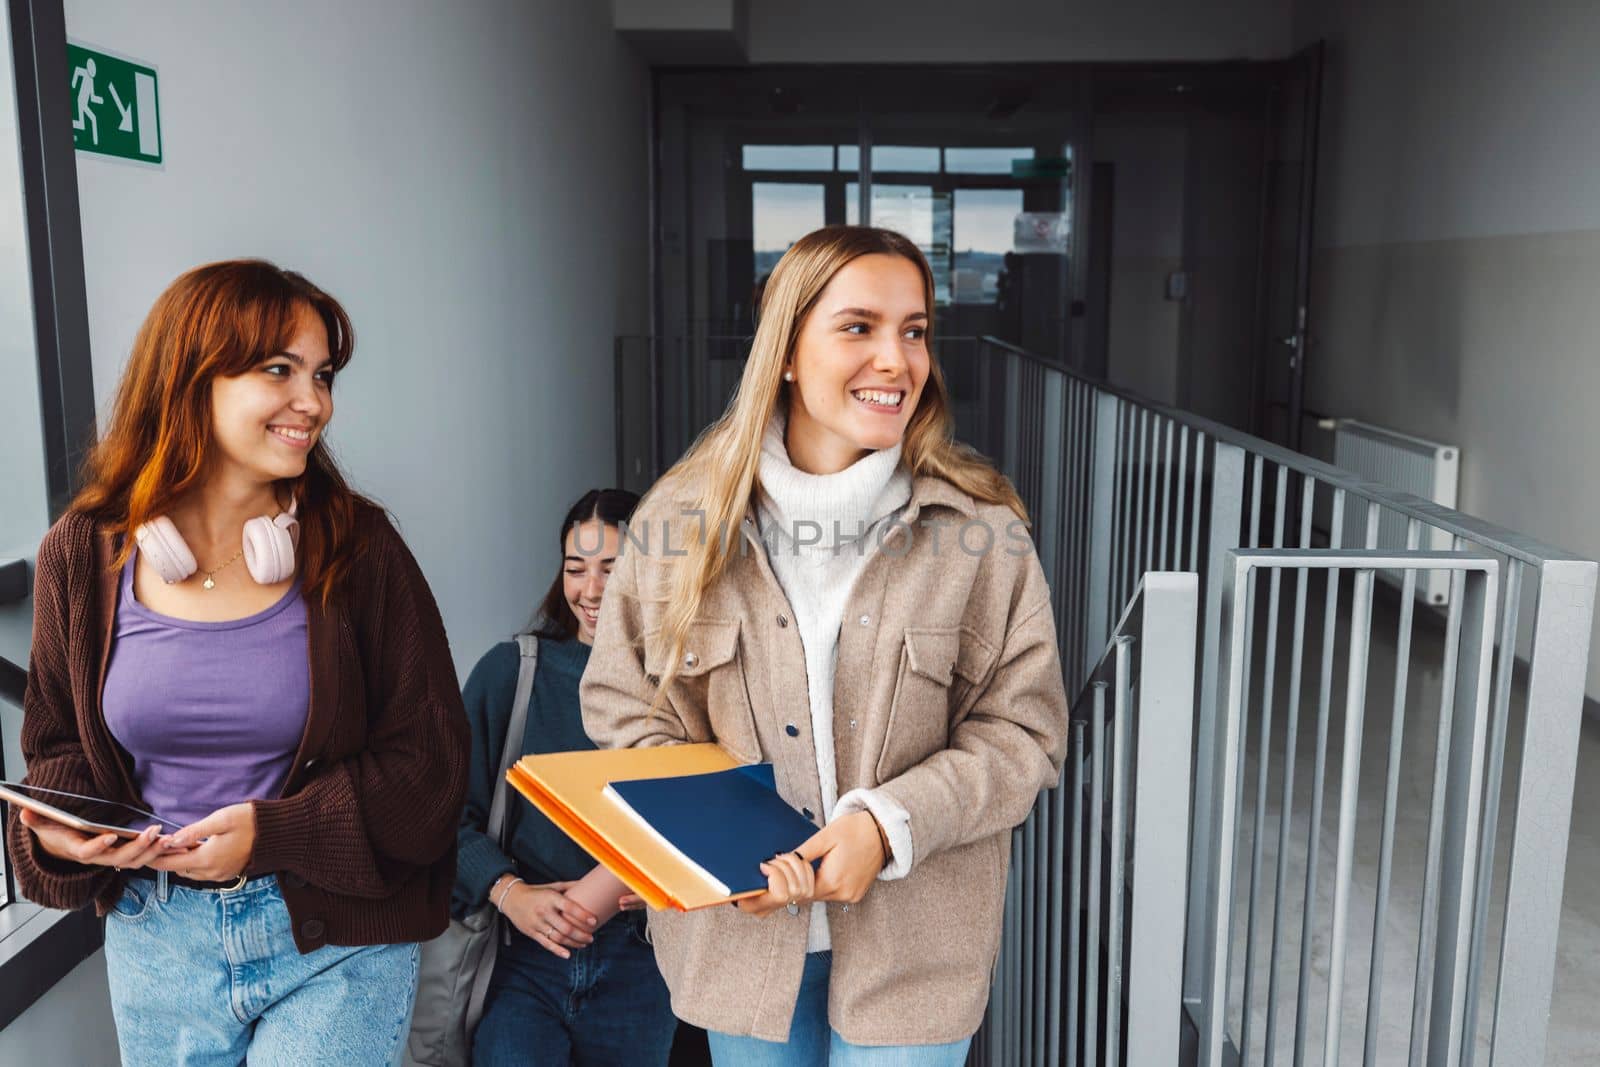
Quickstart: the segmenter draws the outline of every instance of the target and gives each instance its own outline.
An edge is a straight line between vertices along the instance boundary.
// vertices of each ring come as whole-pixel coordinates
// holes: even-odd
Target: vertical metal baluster
[[[1235,863],[1234,846],[1238,814],[1236,780],[1240,773],[1240,736],[1243,731],[1249,681],[1244,669],[1244,653],[1253,640],[1242,605],[1248,602],[1256,568],[1234,556],[1231,561],[1231,581],[1223,587],[1218,628],[1227,634],[1226,694],[1219,711],[1218,759],[1214,837],[1215,871],[1206,904],[1209,912],[1204,921],[1209,932],[1205,963],[1207,971],[1201,1009],[1199,1067],[1223,1067],[1229,996],[1229,968],[1232,956],[1225,941],[1231,942]],[[1210,795],[1208,790],[1196,789],[1202,795]],[[1203,756],[1196,766],[1205,766]],[[1217,581],[1226,580],[1220,572]]]
[[[1243,604],[1234,604],[1234,611],[1244,611],[1247,632],[1251,637],[1244,647],[1242,668],[1244,682],[1242,715],[1239,726],[1238,774],[1236,780],[1234,810],[1242,814],[1247,763],[1248,729],[1253,678],[1255,605],[1257,597],[1257,571],[1252,569],[1247,589],[1247,596]],[[1251,549],[1259,547],[1264,457],[1256,455],[1249,467],[1250,505],[1245,532],[1240,543]],[[1228,872],[1228,887],[1234,887],[1240,884],[1238,865],[1245,854],[1241,846],[1245,820],[1242,815],[1236,821],[1233,853],[1234,865]],[[1228,958],[1226,988],[1231,992],[1235,961],[1234,939],[1230,928],[1224,948]],[[1241,1020],[1248,1017],[1248,1005],[1241,1012]],[[1240,1056],[1247,1056],[1245,1046],[1241,1043]],[[1248,924],[1249,916],[1240,916]]]
[[[1031,1036],[1031,1016],[1036,997],[1031,983],[1037,935],[1035,909],[1033,905],[1033,873],[1039,864],[1037,814],[1037,808],[1025,821],[1022,828],[1022,862],[1017,865],[1020,927],[1018,963],[1019,995],[1012,1014],[1016,1021],[1020,1063],[1029,1062],[1029,1044]]]
[[[1074,496],[1075,551],[1072,558],[1076,581],[1075,592],[1067,606],[1071,621],[1068,656],[1074,666],[1074,697],[1081,689],[1087,677],[1087,665],[1082,661],[1088,615],[1091,603],[1087,567],[1089,557],[1088,532],[1091,526],[1093,464],[1091,454],[1091,445],[1094,438],[1094,408],[1088,401],[1088,389],[1078,384],[1076,389],[1079,422],[1076,443],[1079,476]]]
[[[1138,586],[1143,570],[1148,569],[1148,532],[1145,515],[1145,505],[1148,481],[1147,461],[1151,415],[1147,409],[1141,411],[1137,444],[1137,477],[1135,483],[1135,537],[1133,542],[1132,571],[1123,602],[1116,607],[1119,618]]]
[[[1418,937],[1418,956],[1412,1006],[1412,1021],[1408,1063],[1414,1065],[1422,1063],[1431,1009],[1431,995],[1439,903],[1439,873],[1446,792],[1445,786],[1455,705],[1455,689],[1462,624],[1461,605],[1465,583],[1461,571],[1452,574],[1447,617],[1438,732],[1437,736],[1424,876],[1422,911]]]
[[[1071,848],[1068,909],[1069,933],[1067,967],[1067,1010],[1066,1033],[1067,1065],[1075,1067],[1079,1064],[1079,1034],[1080,978],[1084,964],[1081,933],[1083,917],[1080,911],[1080,900],[1083,878],[1082,845],[1085,796],[1084,791],[1085,760],[1084,749],[1084,724],[1082,720],[1072,722],[1072,745]]]
[[[1375,1067],[1379,1023],[1382,1006],[1382,970],[1386,945],[1385,929],[1392,871],[1392,861],[1409,675],[1411,640],[1418,571],[1413,567],[1404,572],[1396,646],[1396,664],[1392,713],[1373,925],[1373,949],[1370,966],[1363,1057],[1364,1067]],[[1407,525],[1406,552],[1415,552],[1420,545],[1421,522],[1411,517]]]
[[[1306,609],[1309,590],[1309,568],[1299,567],[1297,573],[1294,625],[1286,721],[1284,770],[1275,879],[1273,924],[1270,949],[1264,1067],[1273,1067],[1276,1057],[1279,969],[1284,923],[1284,896],[1288,881],[1289,837],[1291,831],[1303,668]],[[1301,487],[1300,548],[1310,548],[1316,480],[1304,476]],[[1301,1024],[1297,1015],[1296,1028]]]
[[[1105,767],[1104,724],[1107,686],[1104,681],[1094,684],[1091,730],[1089,826],[1088,891],[1086,936],[1086,959],[1084,1027],[1085,1063],[1088,1067],[1099,1067],[1099,986],[1102,831],[1102,812],[1105,794]]]
[[[1125,839],[1124,832],[1128,785],[1128,718],[1132,713],[1131,670],[1132,638],[1124,637],[1118,640],[1115,661],[1115,684],[1112,710],[1110,847],[1109,856],[1108,947],[1105,1056],[1106,1067],[1118,1067],[1120,1062],[1122,973],[1125,863],[1124,858]]]
[[[1112,596],[1108,604],[1105,631],[1108,635],[1113,632],[1126,600],[1127,590],[1125,575],[1131,560],[1132,506],[1134,418],[1132,405],[1119,399],[1119,414],[1123,415],[1121,431],[1118,436],[1118,463],[1117,504],[1120,514],[1119,532],[1116,541],[1116,555],[1113,573]]]
[[[1052,871],[1050,882],[1050,928],[1053,932],[1048,945],[1050,985],[1047,1006],[1048,1015],[1046,1045],[1047,1063],[1064,1064],[1061,1025],[1062,993],[1070,990],[1070,981],[1064,973],[1062,954],[1063,943],[1069,936],[1068,929],[1072,924],[1068,916],[1064,915],[1063,884],[1058,869]],[[1067,802],[1069,783],[1074,789],[1077,783],[1079,758],[1077,746],[1079,732],[1074,724],[1069,755],[1072,767],[1063,769],[1064,781],[1051,792],[1052,819],[1063,865],[1071,861],[1069,877],[1076,876],[1075,857],[1068,852],[1068,841],[1076,839],[1076,828],[1067,822]],[[1075,800],[1071,809],[1076,812],[1077,804]]]
[[[1158,453],[1160,445],[1161,421],[1160,416],[1152,415],[1150,421],[1145,490],[1146,517],[1143,524],[1145,538],[1143,556],[1143,569],[1147,572],[1154,569],[1156,534],[1158,526],[1157,510],[1157,489],[1160,479],[1158,467]]]
[[[1503,609],[1496,661],[1496,672],[1483,822],[1482,841],[1467,988],[1467,1002],[1462,1053],[1462,1067],[1472,1067],[1476,1050],[1475,1044],[1479,1007],[1478,1002],[1494,862],[1511,688],[1514,672],[1521,599],[1522,561],[1508,560]]]
[[[1364,569],[1356,573],[1353,585],[1341,782],[1328,998],[1323,1063],[1338,1065],[1342,1030],[1343,979],[1356,822],[1361,747],[1365,712],[1366,679],[1370,648],[1372,601],[1374,570]],[[1377,513],[1376,505],[1369,505],[1369,517]]]
[[[1270,753],[1282,568],[1272,567],[1269,578],[1269,598],[1263,683],[1260,700],[1261,706],[1256,805],[1252,841],[1251,870],[1244,969],[1245,978],[1239,1051],[1242,1065],[1249,1062],[1255,976],[1255,950],[1259,905],[1258,895],[1263,857],[1263,845]],[[1287,468],[1278,464],[1275,490],[1272,547],[1281,549],[1284,543],[1287,496]]]
[[[1293,1067],[1303,1067],[1308,1033],[1307,1027],[1312,939],[1315,922],[1315,897],[1318,868],[1328,732],[1336,638],[1337,609],[1339,585],[1337,571],[1328,570],[1323,640],[1311,811],[1308,827],[1306,884],[1302,925],[1299,981],[1296,1006],[1296,1025]],[[1345,490],[1334,488],[1330,535],[1331,548],[1341,548],[1345,506]]]
[[[1154,569],[1158,526],[1157,491],[1160,480],[1158,455],[1160,447],[1161,421],[1160,416],[1152,415],[1150,421],[1145,497],[1146,517],[1143,524],[1145,537],[1143,555],[1143,570],[1147,572]]]
[[[1162,419],[1160,423],[1165,441],[1162,446],[1162,466],[1158,467],[1157,476],[1160,480],[1160,503],[1155,510],[1157,521],[1155,528],[1155,570],[1166,571],[1166,549],[1168,517],[1173,506],[1173,431],[1177,427],[1171,419]]]
[[[1185,510],[1185,490],[1190,432],[1189,427],[1181,427],[1179,438],[1179,454],[1176,487],[1176,503],[1174,509],[1175,570],[1185,570],[1184,541],[1183,537]],[[1198,507],[1197,500],[1192,506]]]
[[[1189,569],[1202,571],[1203,567],[1200,545],[1202,522],[1206,434],[1198,431],[1195,436],[1194,465],[1191,493],[1192,500],[1189,557]],[[1207,584],[1212,580],[1210,575],[1202,573],[1202,584]]]

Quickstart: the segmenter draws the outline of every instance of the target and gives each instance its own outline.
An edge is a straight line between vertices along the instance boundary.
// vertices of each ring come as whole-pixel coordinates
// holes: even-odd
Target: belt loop
[[[156,873],[156,892],[158,900],[165,904],[169,899],[170,895],[170,889],[169,872],[159,869]]]

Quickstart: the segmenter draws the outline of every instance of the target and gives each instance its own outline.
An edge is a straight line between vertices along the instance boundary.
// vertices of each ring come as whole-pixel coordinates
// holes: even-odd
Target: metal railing
[[[1198,589],[1194,574],[1151,572],[1144,577],[1072,712],[1070,749],[1063,783],[1043,794],[1033,816],[1015,836],[1000,954],[988,1018],[974,1042],[972,1062],[978,1065],[1046,1064],[1172,1064],[1178,1061],[1187,825],[1186,808],[1191,752]]]
[[[1180,410],[1160,406],[992,338],[943,338],[938,347],[960,436],[994,459],[1022,493],[1053,597],[1068,693],[1091,689],[1120,615],[1149,571],[1194,571],[1200,595],[1192,787],[1163,806],[1188,834],[1181,1015],[1201,1059],[1302,1065],[1320,1040],[1325,1063],[1359,1042],[1364,1063],[1538,1064],[1544,1055],[1595,594],[1596,563]],[[1049,791],[1015,837],[1012,900],[991,1010],[973,1057],[1055,1066],[1049,1012],[1070,1002],[1053,940],[1077,928],[1084,960],[1108,952],[1109,923],[1089,945],[1084,927],[1039,919],[1038,887],[1063,878],[1061,790]],[[1446,569],[1477,607],[1440,613],[1412,596],[1417,572]],[[1382,643],[1339,637],[1354,615],[1382,612]],[[1403,523],[1407,549],[1373,558],[1381,522]],[[1331,867],[1323,839],[1330,774],[1340,782]],[[1407,575],[1398,602],[1361,576],[1376,567]],[[1346,968],[1351,936],[1371,930],[1366,967]],[[1372,798],[1361,791],[1360,766],[1386,768]],[[1399,1043],[1384,1036],[1405,1007],[1412,1018]],[[1085,1063],[1105,1062],[1116,1042],[1100,1041]],[[1136,944],[1142,934],[1124,922],[1115,935]],[[1396,845],[1402,832],[1420,837],[1416,851]],[[1362,543],[1344,545],[1347,514]],[[1449,554],[1420,552],[1443,536]],[[1367,762],[1360,758],[1369,738],[1382,747]],[[621,372],[618,388],[649,378]],[[1458,678],[1464,657],[1478,673]],[[1302,731],[1301,706],[1316,710]],[[1355,862],[1376,857],[1375,874]]]
[[[1320,1024],[1325,1062],[1335,1062],[1345,1033],[1360,1031],[1365,1063],[1395,1062],[1377,1039],[1385,993],[1383,946],[1398,935],[1417,938],[1412,1023],[1402,1055],[1412,1063],[1472,1064],[1481,1046],[1492,1064],[1539,1063],[1543,1057],[1594,602],[1596,565],[1537,540],[1368,481],[1210,421],[1089,380],[1057,364],[987,337],[968,348],[945,348],[940,361],[952,383],[960,437],[990,455],[1016,484],[1033,516],[1039,554],[1055,596],[1068,692],[1078,692],[1089,681],[1117,614],[1149,570],[1194,570],[1202,597],[1182,1003],[1204,1062],[1216,1063],[1224,1046],[1243,1062],[1302,1062]],[[1365,695],[1371,642],[1339,640],[1340,574],[1362,587],[1356,613],[1371,610],[1371,584],[1359,574],[1387,568],[1409,575],[1398,604],[1392,684],[1378,700]],[[1455,649],[1449,662],[1432,664],[1416,640],[1417,622],[1437,614],[1411,596],[1417,571],[1441,568],[1457,572],[1457,585],[1480,588],[1481,615],[1468,618],[1454,605],[1442,621],[1443,647]],[[1352,849],[1379,852],[1378,873],[1364,891],[1377,921],[1363,990],[1346,989],[1353,983],[1330,955],[1342,955],[1353,920],[1349,887],[1358,881]],[[1375,842],[1365,841],[1357,822],[1363,723],[1387,718],[1390,752]],[[1393,857],[1396,822],[1410,827],[1412,797],[1397,790],[1403,766],[1433,767],[1405,779],[1427,781],[1427,857],[1441,851],[1420,873]],[[1421,720],[1423,693],[1407,679],[1436,671],[1440,719],[1473,723],[1474,733],[1458,739],[1455,726],[1436,745],[1406,744],[1405,724]],[[1331,873],[1322,863],[1325,794],[1332,759],[1340,760],[1338,843]],[[1396,515],[1408,531],[1408,549],[1380,558],[1340,552],[1375,549],[1380,520]],[[1343,752],[1330,752],[1336,661],[1347,658]],[[1318,710],[1309,752],[1299,733],[1302,688]],[[1265,589],[1234,590],[1237,569],[1268,575]],[[1248,880],[1237,876],[1238,838],[1250,822]],[[1024,886],[1037,876],[1026,848],[1016,851],[1016,877]],[[1461,656],[1490,672],[1470,685],[1455,676]],[[1448,558],[1417,550],[1435,531],[1454,547]],[[1365,532],[1362,546],[1341,545],[1347,512]],[[1017,837],[1036,836],[1048,818],[1043,802]],[[1271,845],[1273,910],[1263,912],[1267,849]],[[1307,615],[1320,609],[1321,642],[1307,641]],[[1019,1010],[998,988],[988,1027],[998,1012]],[[1258,723],[1252,765],[1245,708]],[[1471,697],[1472,717],[1453,718],[1455,704]],[[1031,990],[1047,1003],[1065,992],[1047,987]],[[1246,794],[1255,800],[1251,821],[1239,818]],[[1330,953],[1327,971],[1315,969],[1320,945]],[[1395,896],[1395,878],[1408,877],[1404,901]],[[1283,747],[1273,747],[1274,725],[1281,718]],[[1006,1062],[1051,1062],[1036,1055]]]

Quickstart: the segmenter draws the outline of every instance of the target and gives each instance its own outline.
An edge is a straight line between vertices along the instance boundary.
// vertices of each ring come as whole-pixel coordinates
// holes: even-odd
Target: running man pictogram
[[[73,124],[74,129],[83,130],[87,121],[93,143],[98,145],[98,125],[96,116],[91,105],[103,103],[104,99],[95,93],[94,86],[96,67],[94,60],[90,57],[84,65],[76,68],[73,73],[70,88],[77,90],[76,106],[77,112]]]

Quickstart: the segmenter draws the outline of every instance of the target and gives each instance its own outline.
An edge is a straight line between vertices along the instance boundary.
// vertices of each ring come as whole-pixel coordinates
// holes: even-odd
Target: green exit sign
[[[70,105],[75,148],[82,151],[155,164],[162,163],[157,72],[151,67],[69,43]]]

